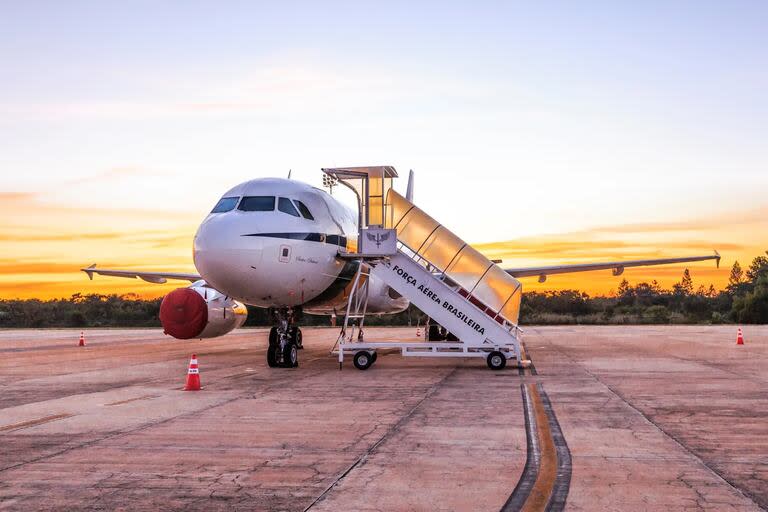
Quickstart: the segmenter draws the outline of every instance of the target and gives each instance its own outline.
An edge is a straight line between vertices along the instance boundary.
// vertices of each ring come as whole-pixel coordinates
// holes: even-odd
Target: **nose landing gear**
[[[267,363],[269,367],[276,367],[291,368],[298,367],[298,350],[303,349],[301,329],[292,323],[297,319],[294,310],[285,307],[284,309],[274,310],[273,315],[276,321],[276,326],[271,328],[269,335],[269,343],[267,351]]]

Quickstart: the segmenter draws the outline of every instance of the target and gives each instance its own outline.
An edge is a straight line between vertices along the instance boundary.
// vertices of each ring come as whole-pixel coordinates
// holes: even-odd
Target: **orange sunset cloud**
[[[515,267],[586,263],[597,261],[615,261],[712,254],[717,249],[723,258],[719,269],[713,262],[706,262],[650,267],[627,268],[622,277],[612,276],[610,270],[550,276],[545,283],[538,283],[536,279],[524,279],[524,288],[528,290],[577,289],[593,294],[612,294],[623,277],[631,283],[657,281],[664,287],[670,287],[679,280],[684,269],[689,267],[696,287],[703,284],[706,288],[711,284],[720,290],[727,284],[730,268],[736,260],[745,268],[753,258],[762,254],[768,247],[768,206],[710,218],[649,224],[630,224],[623,226],[603,226],[576,232],[524,238],[509,241],[474,244],[476,248],[491,258],[503,259],[502,267]]]
[[[50,298],[67,297],[75,293],[125,294],[136,293],[145,297],[161,296],[180,284],[155,285],[139,280],[98,278],[91,281],[79,269],[95,262],[104,267],[174,271],[194,271],[191,255],[191,246],[199,215],[163,211],[119,209],[87,207],[71,207],[42,201],[38,195],[5,193],[0,200],[0,213],[6,220],[0,228],[0,242],[4,250],[0,258],[0,298]]]

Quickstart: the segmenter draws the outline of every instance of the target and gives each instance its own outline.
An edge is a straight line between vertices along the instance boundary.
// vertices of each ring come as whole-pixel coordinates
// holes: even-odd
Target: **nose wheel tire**
[[[267,362],[269,367],[278,367],[277,354],[277,349],[278,349],[277,345],[269,344],[267,351]]]
[[[292,333],[292,339],[295,343],[298,349],[300,350],[304,348],[302,343],[303,337],[302,333],[300,328],[296,327]]]
[[[353,360],[354,366],[360,370],[366,370],[372,366],[376,359],[376,352],[371,353],[364,350],[361,350],[355,354]]]
[[[290,368],[299,367],[298,358],[298,348],[294,342],[290,342],[286,344],[284,349],[283,360],[283,367]]]
[[[490,369],[495,370],[502,370],[506,365],[506,357],[502,352],[498,351],[492,351],[487,357],[487,364]]]

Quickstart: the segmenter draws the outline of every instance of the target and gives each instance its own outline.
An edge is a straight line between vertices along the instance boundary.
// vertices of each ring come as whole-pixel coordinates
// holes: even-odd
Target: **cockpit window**
[[[227,212],[233,210],[239,198],[237,197],[225,197],[220,199],[211,212],[212,213],[218,213]]]
[[[280,211],[296,217],[300,216],[298,212],[293,204],[290,200],[286,198],[280,197],[278,200],[278,210]]]
[[[300,201],[296,200],[295,201],[295,202],[299,209],[303,217],[309,220],[314,220],[314,218],[309,210],[305,204]]]
[[[237,210],[246,211],[274,211],[275,205],[275,196],[246,196],[242,198]]]

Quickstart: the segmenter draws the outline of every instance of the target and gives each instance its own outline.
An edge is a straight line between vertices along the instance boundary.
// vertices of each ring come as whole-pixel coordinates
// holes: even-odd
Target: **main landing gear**
[[[427,330],[427,341],[445,341],[454,342],[459,341],[457,337],[442,326],[433,323],[428,325]]]
[[[273,310],[273,316],[275,320],[276,326],[271,328],[269,335],[269,343],[267,351],[267,366],[274,367],[293,368],[298,366],[298,350],[303,349],[302,338],[302,334],[300,328],[293,323],[297,320],[297,313],[294,309],[287,308]]]

